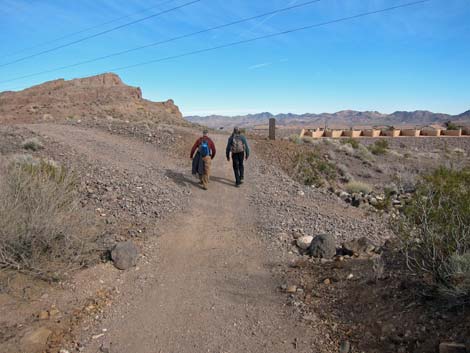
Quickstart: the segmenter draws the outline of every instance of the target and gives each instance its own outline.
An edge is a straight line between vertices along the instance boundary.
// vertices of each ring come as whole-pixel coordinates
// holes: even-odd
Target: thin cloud
[[[254,70],[262,68],[269,66],[273,65],[272,64],[272,62],[264,62],[266,63],[262,63],[250,66],[248,69],[250,70]]]

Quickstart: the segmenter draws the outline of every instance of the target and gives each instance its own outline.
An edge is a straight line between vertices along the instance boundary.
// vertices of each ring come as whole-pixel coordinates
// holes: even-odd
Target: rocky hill
[[[171,99],[165,102],[153,102],[142,98],[141,88],[125,85],[117,74],[106,73],[100,75],[84,78],[69,80],[60,79],[48,82],[17,92],[8,91],[0,93],[0,122],[30,122],[42,120],[54,120],[74,117],[75,118],[93,117],[102,118],[110,117],[125,120],[150,120],[168,123],[179,124],[184,123],[181,112]]]
[[[450,120],[458,122],[470,123],[470,111],[455,116],[447,114],[435,113],[427,111],[416,111],[412,112],[398,111],[391,114],[385,114],[375,111],[367,111],[363,112],[350,110],[347,110],[334,113],[307,114],[280,114],[274,115],[268,112],[230,117],[217,115],[205,116],[192,116],[184,117],[189,121],[209,126],[214,128],[223,127],[229,128],[234,126],[249,127],[267,124],[269,118],[276,118],[278,126],[309,126],[324,127],[325,125],[329,127],[341,127],[385,125],[419,125],[442,124]]]

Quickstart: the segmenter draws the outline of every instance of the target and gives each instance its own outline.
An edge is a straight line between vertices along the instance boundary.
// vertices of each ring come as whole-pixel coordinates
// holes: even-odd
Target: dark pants
[[[244,156],[245,156],[244,152],[239,152],[241,153],[232,153],[232,157],[233,167],[237,186],[238,185],[240,185],[242,180],[244,179]]]

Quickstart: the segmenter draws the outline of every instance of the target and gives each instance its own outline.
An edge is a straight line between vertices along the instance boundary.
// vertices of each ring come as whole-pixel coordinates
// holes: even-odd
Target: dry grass
[[[345,190],[351,194],[356,193],[362,193],[367,194],[371,192],[372,191],[372,187],[370,185],[363,182],[357,181],[353,181],[353,180],[348,182],[345,186]]]
[[[90,259],[89,241],[91,237],[87,233],[89,228],[82,210],[79,204],[75,179],[71,173],[52,162],[44,160],[38,160],[27,155],[18,157],[3,168],[0,182],[0,268],[8,268],[31,274],[43,279],[53,280],[58,279],[66,275],[68,271],[84,266]]]

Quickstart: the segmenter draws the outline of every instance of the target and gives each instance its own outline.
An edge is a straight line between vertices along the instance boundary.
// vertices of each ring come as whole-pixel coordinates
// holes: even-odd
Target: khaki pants
[[[209,180],[210,176],[211,166],[212,160],[210,156],[205,156],[207,157],[203,157],[204,169],[204,173],[201,177],[201,180],[203,188],[206,189],[208,188]]]

